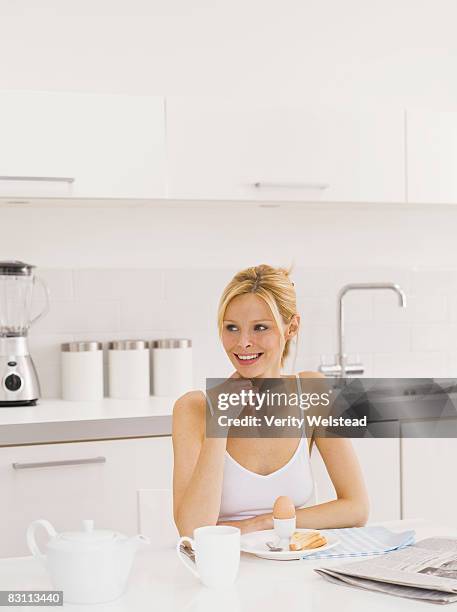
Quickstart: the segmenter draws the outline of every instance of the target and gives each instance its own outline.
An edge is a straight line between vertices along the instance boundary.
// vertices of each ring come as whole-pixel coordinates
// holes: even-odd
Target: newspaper
[[[457,602],[457,538],[432,537],[400,550],[394,551],[378,557],[331,567],[323,567],[314,570],[332,583],[347,584],[360,588],[423,601],[442,604]]]

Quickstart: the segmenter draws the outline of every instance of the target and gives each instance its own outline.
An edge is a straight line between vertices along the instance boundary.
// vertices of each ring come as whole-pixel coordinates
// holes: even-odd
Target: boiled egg
[[[290,519],[296,517],[295,507],[292,501],[289,497],[285,496],[281,496],[276,499],[273,508],[273,517],[277,519]]]

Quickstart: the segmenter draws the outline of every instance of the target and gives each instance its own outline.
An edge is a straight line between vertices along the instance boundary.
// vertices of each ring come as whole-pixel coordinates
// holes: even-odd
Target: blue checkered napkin
[[[399,533],[395,533],[381,526],[337,529],[320,530],[323,535],[335,537],[339,539],[339,543],[327,551],[317,552],[313,554],[302,557],[302,560],[314,560],[327,558],[358,557],[383,554],[390,551],[400,549],[413,544],[415,540],[415,530],[410,530]]]

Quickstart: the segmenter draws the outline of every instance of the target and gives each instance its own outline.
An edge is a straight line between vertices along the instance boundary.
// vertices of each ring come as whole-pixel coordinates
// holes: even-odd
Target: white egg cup
[[[289,549],[289,542],[290,538],[296,529],[296,515],[292,518],[286,519],[281,519],[273,518],[273,524],[275,533],[279,541],[278,545],[287,550]]]

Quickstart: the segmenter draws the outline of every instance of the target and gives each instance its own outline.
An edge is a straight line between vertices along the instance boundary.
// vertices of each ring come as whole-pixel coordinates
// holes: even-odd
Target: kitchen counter
[[[415,612],[419,610],[437,610],[436,604],[425,603],[330,583],[312,571],[316,567],[343,564],[351,559],[332,559],[317,561],[272,561],[261,559],[242,552],[239,575],[234,586],[221,592],[204,587],[180,562],[171,546],[154,550],[150,547],[137,553],[126,593],[118,600],[106,604],[88,605],[67,604],[62,607],[75,612],[141,612],[151,609],[167,612],[185,611],[190,612],[249,612],[253,611],[272,612],[283,610],[290,612],[328,612],[333,610],[357,612],[397,610],[401,612]],[[0,590],[43,590],[52,588],[44,567],[33,557],[0,559]],[[418,519],[378,523],[396,531],[415,529],[417,541],[430,536],[443,535],[457,537],[457,530]],[[36,609],[25,605],[22,610]]]
[[[167,397],[151,397],[145,400],[117,400],[108,398],[93,402],[73,402],[56,399],[42,399],[36,407],[0,407],[0,447],[5,446],[82,441],[106,439],[159,436],[171,435],[171,416],[175,398]]]

